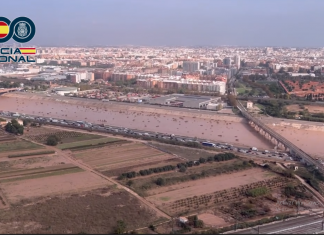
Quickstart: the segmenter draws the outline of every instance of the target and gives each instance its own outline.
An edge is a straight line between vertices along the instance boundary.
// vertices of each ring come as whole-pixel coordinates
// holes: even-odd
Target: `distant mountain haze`
[[[1,2],[1,15],[12,20],[19,16],[26,16],[33,20],[36,26],[36,34],[30,44],[41,46],[116,46],[121,45],[164,46],[219,46],[223,45],[236,46],[265,46],[324,47],[324,32],[323,28],[324,16],[323,12],[324,6],[324,1],[318,0],[189,0],[59,0],[55,1],[33,0],[12,0]]]

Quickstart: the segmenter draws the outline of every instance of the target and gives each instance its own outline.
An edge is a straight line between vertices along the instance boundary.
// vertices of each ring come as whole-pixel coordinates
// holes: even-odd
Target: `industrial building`
[[[40,74],[31,78],[30,80],[35,81],[49,81],[58,80],[62,80],[66,79],[66,75],[60,75],[53,73],[55,74],[49,73],[44,73]]]
[[[59,88],[54,88],[53,91],[54,92],[59,95],[65,96],[63,95],[67,94],[76,93],[78,92],[78,88],[74,87],[57,87]]]
[[[161,97],[153,98],[149,100],[149,103],[152,104],[164,105],[180,107],[192,108],[207,109],[208,104],[218,104],[221,100],[221,98],[219,97],[196,96],[192,96],[180,94],[171,94],[173,95],[169,95]]]

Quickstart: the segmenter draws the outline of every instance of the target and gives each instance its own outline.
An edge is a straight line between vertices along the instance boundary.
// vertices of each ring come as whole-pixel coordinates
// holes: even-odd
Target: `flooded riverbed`
[[[62,119],[75,120],[83,120],[94,123],[103,123],[109,125],[131,128],[142,130],[159,132],[194,137],[203,138],[221,142],[232,143],[236,145],[253,146],[263,149],[273,148],[273,145],[266,141],[251,128],[248,125],[245,120],[235,117],[226,117],[215,114],[210,118],[203,118],[193,115],[178,115],[173,111],[175,115],[142,111],[140,106],[135,110],[129,110],[121,105],[118,111],[118,104],[114,103],[114,108],[108,104],[100,102],[96,103],[87,102],[86,100],[78,101],[69,101],[66,97],[60,101],[45,99],[31,99],[26,96],[18,96],[14,94],[7,94],[0,97],[0,106],[2,110]],[[182,110],[180,113],[186,112]]]

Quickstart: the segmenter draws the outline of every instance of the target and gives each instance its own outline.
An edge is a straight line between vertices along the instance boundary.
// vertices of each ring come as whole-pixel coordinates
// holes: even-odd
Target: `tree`
[[[179,171],[181,172],[185,172],[186,171],[186,167],[183,165],[181,166]]]
[[[165,184],[165,180],[163,178],[159,178],[156,180],[156,184],[160,186],[166,185]]]
[[[23,125],[20,125],[16,119],[12,119],[11,122],[8,122],[5,127],[5,130],[10,133],[17,134],[23,134],[24,129]]]
[[[55,135],[52,135],[48,137],[46,143],[48,145],[52,146],[56,146],[58,143],[59,142],[59,138]]]
[[[234,95],[230,94],[229,93],[227,97],[230,105],[231,106],[232,106],[236,107],[237,106],[237,102]]]
[[[127,225],[126,224],[123,220],[118,220],[117,223],[116,228],[115,226],[114,232],[118,234],[122,234],[126,232]]]

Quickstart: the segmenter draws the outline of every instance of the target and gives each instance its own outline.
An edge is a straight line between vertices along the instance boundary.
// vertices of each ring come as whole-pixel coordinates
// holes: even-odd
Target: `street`
[[[251,228],[244,230],[238,230],[235,232],[229,232],[225,234],[310,234],[317,233],[323,230],[323,218],[324,220],[322,213],[319,215],[314,215],[301,217],[288,220],[281,222],[271,224],[262,226],[260,226],[258,231],[258,228]]]

